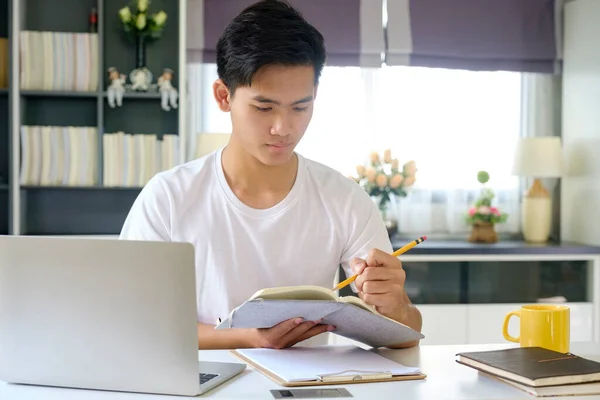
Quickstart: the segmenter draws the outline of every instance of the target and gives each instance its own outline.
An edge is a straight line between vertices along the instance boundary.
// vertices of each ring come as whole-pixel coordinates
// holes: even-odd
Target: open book
[[[301,286],[266,288],[258,291],[241,305],[233,310],[227,318],[217,325],[216,329],[235,328],[268,328],[288,319],[298,317],[313,321],[321,319],[323,324],[329,324],[336,327],[335,334],[376,347],[397,345],[422,339],[423,335],[407,326],[380,314],[373,308],[357,297],[352,296],[338,297],[329,289],[318,286],[305,285]]]

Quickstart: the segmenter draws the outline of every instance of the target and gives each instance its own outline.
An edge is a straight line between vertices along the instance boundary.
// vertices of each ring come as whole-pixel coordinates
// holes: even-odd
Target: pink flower
[[[411,160],[403,165],[403,171],[406,176],[414,176],[417,170],[415,161],[413,160]]]
[[[486,206],[480,206],[478,210],[479,213],[483,215],[487,215],[491,213],[490,207]]]
[[[376,179],[376,183],[378,187],[383,189],[388,183],[388,176],[383,173],[381,173],[377,175]]]
[[[408,187],[414,184],[415,182],[415,177],[413,176],[407,176],[404,180],[404,186],[407,187]]]
[[[496,207],[492,207],[491,206],[490,211],[493,215],[500,216],[501,214],[498,208]]]
[[[401,186],[402,183],[404,178],[401,174],[396,174],[390,179],[389,184],[392,189],[395,189]]]
[[[468,211],[468,214],[471,216],[475,215],[476,211],[477,211],[475,207],[471,207]]]

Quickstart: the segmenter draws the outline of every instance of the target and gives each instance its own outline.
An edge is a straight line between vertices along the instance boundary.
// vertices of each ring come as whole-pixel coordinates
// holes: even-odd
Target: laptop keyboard
[[[200,385],[204,384],[205,383],[218,376],[218,374],[202,373],[200,373],[199,376],[200,381]]]

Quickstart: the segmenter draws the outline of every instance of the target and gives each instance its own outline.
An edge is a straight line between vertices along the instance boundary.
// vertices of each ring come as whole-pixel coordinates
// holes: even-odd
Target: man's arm
[[[365,259],[356,258],[351,261],[352,270],[359,275],[355,280],[358,296],[368,304],[375,306],[378,312],[421,333],[422,325],[422,316],[417,307],[413,305],[404,288],[406,274],[399,259],[386,252],[376,249],[371,249]],[[403,348],[417,346],[419,340],[388,347],[395,348]]]
[[[360,192],[356,196],[352,207],[354,218],[349,239],[349,245],[342,257],[342,266],[348,277],[358,273],[359,275],[352,285],[352,290],[367,303],[375,307],[377,311],[386,316],[408,326],[418,332],[422,330],[422,315],[416,306],[412,304],[404,289],[406,275],[398,258],[391,256],[393,249],[387,231],[376,206],[366,193]],[[418,345],[419,341],[389,347],[398,348],[404,348]]]
[[[198,349],[225,349],[248,348],[256,347],[253,338],[254,334],[252,329],[231,329],[215,330],[213,325],[198,323]]]
[[[171,241],[171,214],[170,216],[171,205],[169,192],[159,176],[155,175],[144,187],[134,202],[128,214],[120,233],[120,239],[125,240]]]
[[[416,306],[412,304],[407,294],[404,291],[404,304],[405,310],[402,316],[396,316],[391,318],[410,327],[416,331],[421,333],[422,327],[422,316],[419,310]],[[395,346],[388,346],[391,348],[406,348],[413,347],[418,345],[420,341],[418,340],[416,341],[410,342]]]

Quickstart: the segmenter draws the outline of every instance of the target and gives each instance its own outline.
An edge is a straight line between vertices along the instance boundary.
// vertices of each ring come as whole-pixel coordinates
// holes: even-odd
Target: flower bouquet
[[[124,28],[125,32],[129,33],[135,36],[136,38],[141,36],[152,39],[159,39],[162,33],[167,19],[167,15],[163,10],[149,15],[149,10],[150,0],[138,0],[130,6],[123,7],[119,11],[119,16]]]
[[[469,241],[474,242],[492,243],[497,241],[497,235],[494,228],[495,224],[507,222],[508,214],[501,212],[499,208],[492,205],[495,195],[492,189],[484,186],[489,180],[489,174],[485,171],[479,171],[477,175],[477,179],[483,186],[480,194],[472,207],[470,207],[465,218],[466,223],[472,226],[472,232]]]
[[[133,85],[131,89],[135,91],[149,91],[153,76],[146,64],[146,46],[147,42],[160,38],[165,27],[167,15],[163,10],[153,13],[149,13],[150,0],[136,0],[132,5],[121,8],[118,13],[125,32],[131,36],[135,41],[136,45],[136,67],[130,73],[130,79]]]
[[[358,165],[356,168],[357,176],[351,176],[376,202],[390,235],[394,233],[397,229],[397,221],[394,215],[390,215],[389,208],[395,196],[404,197],[408,195],[409,190],[415,183],[417,170],[415,161],[409,161],[404,164],[401,169],[398,159],[392,158],[391,149],[384,150],[383,158],[376,152],[371,153],[368,165]]]

